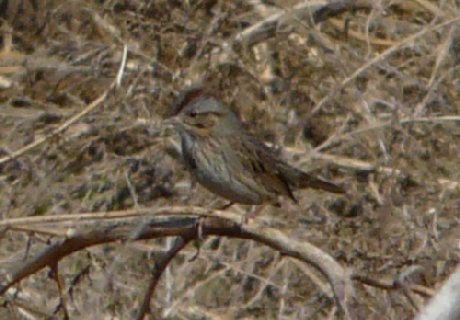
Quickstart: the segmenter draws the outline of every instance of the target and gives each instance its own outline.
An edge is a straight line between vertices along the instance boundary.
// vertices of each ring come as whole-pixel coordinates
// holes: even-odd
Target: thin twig
[[[356,7],[356,1],[344,0],[336,0],[332,1],[316,0],[312,1],[303,1],[297,4],[292,8],[280,10],[247,28],[235,36],[235,42],[250,46],[263,41],[273,36],[278,28],[285,22],[293,19],[302,23],[303,20],[308,19],[308,23],[312,25],[323,21],[330,17],[341,13],[348,9]]]
[[[123,54],[121,63],[117,74],[116,81],[116,86],[119,87],[121,86],[122,81],[124,74],[125,69],[127,60],[128,48],[126,44],[125,43],[123,50]]]
[[[218,210],[211,210],[196,206],[166,206],[157,208],[141,207],[133,209],[106,212],[88,213],[80,213],[49,216],[38,216],[18,218],[6,219],[0,221],[0,227],[9,228],[17,228],[25,226],[38,225],[42,225],[58,223],[76,223],[76,221],[80,227],[85,221],[106,220],[114,221],[118,219],[129,219],[143,217],[150,215],[154,215],[157,217],[164,217],[177,215],[190,216],[212,216],[221,217],[239,223],[241,220],[241,215],[235,212]]]
[[[51,138],[65,131],[69,126],[88,114],[92,111],[103,102],[105,101],[108,95],[114,87],[119,86],[119,81],[121,84],[121,80],[123,75],[123,70],[125,69],[127,52],[127,47],[125,44],[124,52],[118,73],[117,77],[111,84],[107,90],[80,112],[70,118],[50,133],[19,149],[0,159],[0,164],[2,164],[13,159],[14,159],[43,144]]]
[[[62,309],[64,314],[64,318],[66,319],[70,319],[66,301],[65,296],[63,292],[63,287],[62,283],[60,279],[59,272],[58,261],[56,261],[56,262],[50,265],[51,270],[50,270],[52,278],[53,278],[57,285],[58,292],[59,296],[59,303],[53,313],[54,315],[58,313],[60,309]]]
[[[351,132],[338,135],[332,137],[328,139],[322,144],[315,148],[315,151],[319,151],[323,150],[340,141],[342,141],[357,135],[384,128],[396,125],[400,125],[416,123],[431,123],[454,122],[460,122],[460,116],[456,115],[446,115],[448,116],[428,117],[409,117],[397,120],[398,121],[384,121],[370,125],[359,128]]]
[[[400,288],[394,283],[396,282],[392,279],[390,280],[378,279],[371,278],[360,274],[352,274],[351,277],[352,280],[360,282],[363,284],[385,290],[396,290]],[[407,286],[407,288],[416,293],[424,297],[432,297],[436,292],[432,289],[421,285],[412,284]]]
[[[155,262],[154,270],[153,270],[151,279],[145,293],[138,315],[135,319],[142,320],[150,311],[150,306],[152,297],[156,287],[158,284],[162,275],[174,257],[194,238],[184,238],[179,236],[175,240],[174,246],[166,254],[161,261]]]
[[[389,48],[383,52],[367,62],[359,68],[349,76],[342,80],[342,82],[331,92],[320,100],[310,112],[309,116],[312,116],[321,110],[325,103],[335,96],[339,92],[349,83],[353,80],[359,75],[367,69],[378,62],[385,59],[394,53],[403,48],[411,44],[412,42],[430,32],[436,31],[454,23],[460,21],[460,17],[457,17],[439,24],[429,28],[424,29],[406,38],[394,46]]]
[[[66,121],[61,125],[50,133],[36,140],[32,143],[25,146],[17,150],[12,152],[7,156],[0,158],[0,164],[2,164],[18,157],[30,151],[43,144],[51,138],[63,132],[72,124],[78,120],[92,111],[107,98],[108,94],[112,90],[114,86],[115,81],[106,91],[95,100],[89,104],[86,108]]]

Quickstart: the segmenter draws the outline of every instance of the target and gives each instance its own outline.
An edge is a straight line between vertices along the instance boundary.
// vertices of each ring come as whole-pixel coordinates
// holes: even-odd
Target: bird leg
[[[247,212],[242,216],[241,225],[243,225],[249,222],[249,220],[255,218],[262,210],[265,206],[264,204],[260,205],[253,205],[249,211]]]
[[[197,232],[197,238],[195,242],[194,240],[194,244],[196,248],[196,252],[195,253],[188,261],[189,262],[195,261],[198,257],[200,252],[201,245],[203,241],[203,226],[205,222],[206,217],[202,216],[201,216],[199,217],[198,217],[195,223],[195,225]]]

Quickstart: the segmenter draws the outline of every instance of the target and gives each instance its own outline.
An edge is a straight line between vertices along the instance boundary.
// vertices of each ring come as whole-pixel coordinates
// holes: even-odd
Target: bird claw
[[[195,243],[196,251],[194,255],[189,259],[188,258],[188,262],[192,262],[196,260],[199,256],[201,247],[199,242],[201,240],[198,240],[198,242]]]
[[[203,227],[206,217],[199,216],[201,217],[198,217],[195,223],[195,227],[197,231],[197,239],[195,243],[196,247],[196,251],[194,255],[188,260],[188,262],[192,262],[196,260],[198,257],[200,253],[200,248],[201,248],[200,244],[203,239]]]

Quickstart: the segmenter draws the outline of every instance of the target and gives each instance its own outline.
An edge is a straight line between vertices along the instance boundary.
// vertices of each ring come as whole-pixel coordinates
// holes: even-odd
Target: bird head
[[[240,122],[238,117],[232,110],[216,97],[206,93],[201,89],[191,89],[180,96],[178,103],[176,105],[176,115],[166,121],[166,124],[171,124],[180,131],[183,130],[195,136],[221,136],[235,134],[240,128]]]

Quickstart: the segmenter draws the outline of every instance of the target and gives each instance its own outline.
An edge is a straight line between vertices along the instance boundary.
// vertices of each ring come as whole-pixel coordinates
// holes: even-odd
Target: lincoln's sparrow
[[[292,190],[296,188],[303,188],[310,187],[324,190],[335,193],[344,193],[343,189],[335,184],[313,177],[307,173],[293,167],[279,159],[274,152],[244,129],[238,116],[228,107],[215,97],[195,88],[185,93],[178,104],[176,115],[166,122],[174,125],[181,138],[183,158],[187,168],[199,183],[211,191],[235,203],[257,205],[266,202],[275,203],[278,195],[287,196],[297,202]]]

